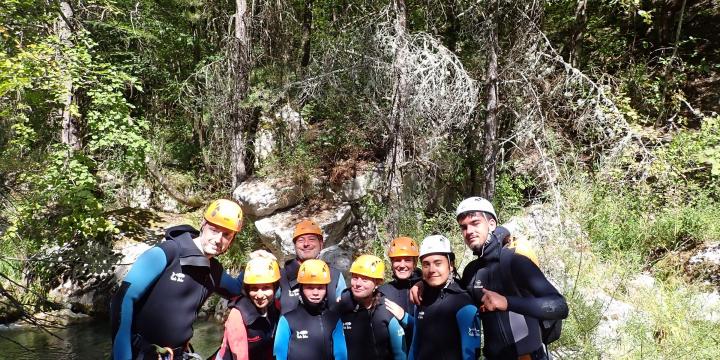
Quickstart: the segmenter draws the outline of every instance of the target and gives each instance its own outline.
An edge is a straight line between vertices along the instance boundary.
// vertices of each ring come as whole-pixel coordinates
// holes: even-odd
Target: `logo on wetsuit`
[[[288,295],[291,297],[295,297],[299,296],[299,289],[289,289],[288,291]]]
[[[480,329],[474,328],[469,328],[468,331],[468,335],[472,337],[479,337],[480,335]]]
[[[352,322],[344,322],[343,325],[343,330],[351,330],[352,328]]]
[[[420,311],[418,314],[418,319],[423,319],[424,317],[424,311]]]
[[[172,272],[170,279],[171,280],[177,282],[184,282],[184,280],[185,274]]]
[[[296,338],[301,339],[307,339],[308,337],[308,331],[306,330],[299,330],[301,331],[296,331]]]

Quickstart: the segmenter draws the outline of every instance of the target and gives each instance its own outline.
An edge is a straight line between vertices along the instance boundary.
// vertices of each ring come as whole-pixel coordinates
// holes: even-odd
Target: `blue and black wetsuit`
[[[454,281],[450,281],[444,288],[431,287],[426,283],[424,284],[423,299],[417,310],[415,321],[414,333],[409,356],[410,360],[474,360],[478,358],[480,346],[480,326],[477,316],[477,309],[468,293]]]
[[[334,310],[329,309],[326,300],[319,304],[310,304],[301,293],[302,300],[296,308],[280,317],[275,337],[274,348],[274,355],[277,360],[347,360],[347,350],[339,314]]]
[[[281,272],[279,295],[281,313],[285,314],[293,310],[298,306],[300,290],[300,285],[297,281],[297,277],[300,263],[297,259],[291,259],[286,261],[284,267]],[[341,271],[329,265],[331,278],[331,282],[328,286],[327,297],[329,303],[334,304],[342,292],[346,287],[346,283]]]
[[[534,359],[541,359],[545,358],[540,330],[539,320],[558,320],[567,317],[568,309],[565,299],[547,279],[539,268],[529,258],[518,253],[513,253],[510,262],[512,278],[517,287],[528,296],[509,296],[505,294],[516,294],[504,284],[500,266],[500,253],[507,250],[498,238],[494,237],[486,244],[479,258],[471,262],[473,271],[468,290],[479,307],[483,295],[482,288],[494,291],[506,297],[508,305],[507,311],[481,312],[484,340],[483,354],[488,359],[516,359],[521,355],[529,354]]]
[[[273,304],[269,305],[265,314],[261,314],[247,296],[234,298],[228,305],[230,313],[225,323],[225,330],[222,345],[211,359],[218,360],[273,360],[273,355],[274,334],[279,320],[279,312]]]
[[[213,292],[217,292],[224,296],[237,295],[241,292],[240,284],[224,272],[220,263],[214,258],[208,259],[193,242],[193,238],[199,236],[199,232],[190,226],[184,225],[167,229],[165,241],[143,253],[132,266],[111,302],[111,318],[113,349],[113,359],[118,360],[136,359],[145,356],[157,357],[154,345],[171,348],[176,352],[182,352],[193,335],[192,325],[200,308]]]
[[[364,360],[368,359],[387,360],[407,360],[406,352],[404,330],[397,319],[385,308],[383,294],[377,291],[371,309],[363,307],[355,301],[350,290],[346,289],[342,294],[340,300],[336,305],[341,317],[348,353],[349,360]]]
[[[379,291],[388,299],[397,304],[405,310],[405,315],[400,323],[404,327],[406,334],[406,339],[412,339],[412,329],[414,325],[414,315],[416,311],[416,305],[410,300],[409,293],[410,288],[419,281],[422,281],[422,274],[420,269],[415,269],[412,274],[408,279],[398,279],[393,276],[394,280],[384,284],[379,287]]]

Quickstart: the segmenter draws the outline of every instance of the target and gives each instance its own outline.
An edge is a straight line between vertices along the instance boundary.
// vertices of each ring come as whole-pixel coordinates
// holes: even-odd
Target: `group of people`
[[[410,237],[397,237],[390,242],[387,253],[391,267],[392,281],[386,282],[385,260],[369,254],[358,256],[349,269],[349,289],[342,272],[319,259],[324,239],[320,226],[308,219],[296,224],[293,236],[295,257],[285,262],[282,270],[273,255],[263,250],[253,252],[243,272],[237,277],[228,276],[215,257],[225,252],[242,226],[243,213],[239,205],[229,200],[216,200],[206,209],[199,231],[187,225],[166,229],[166,240],[142,254],[132,266],[111,303],[113,359],[182,359],[193,353],[189,343],[193,335],[192,324],[203,304],[212,292],[231,299],[222,342],[212,359],[309,359],[393,359],[508,359],[537,360],[548,359],[541,329],[543,322],[567,318],[568,309],[564,298],[544,276],[530,247],[508,247],[509,232],[499,224],[492,203],[480,197],[471,197],[460,202],[456,214],[465,243],[477,257],[458,275],[451,243],[444,235],[427,236],[419,246]]]

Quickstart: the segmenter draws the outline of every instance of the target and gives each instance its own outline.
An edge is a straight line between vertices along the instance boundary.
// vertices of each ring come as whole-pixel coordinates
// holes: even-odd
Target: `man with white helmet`
[[[487,360],[500,359],[516,359],[537,360],[548,359],[544,349],[540,323],[543,321],[565,319],[568,314],[568,308],[564,298],[546,278],[537,265],[537,260],[531,248],[504,246],[502,239],[505,235],[498,237],[497,216],[491,203],[482,197],[472,197],[461,201],[456,212],[456,218],[460,226],[465,243],[478,257],[466,266],[462,281],[480,309],[484,338],[483,354]]]
[[[430,359],[434,360],[451,359],[476,360],[479,354],[480,340],[480,330],[476,318],[477,309],[468,293],[456,283],[456,270],[454,262],[455,258],[451,248],[450,241],[442,235],[433,235],[424,239],[420,248],[420,256],[424,289],[423,298],[417,309],[409,358],[421,360]]]

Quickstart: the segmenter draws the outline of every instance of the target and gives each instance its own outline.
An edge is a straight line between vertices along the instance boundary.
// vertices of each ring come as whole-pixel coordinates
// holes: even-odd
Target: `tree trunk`
[[[395,80],[393,92],[392,108],[388,124],[390,142],[389,149],[386,159],[387,183],[387,200],[388,214],[386,226],[390,237],[399,236],[399,226],[401,214],[403,182],[402,167],[405,161],[404,154],[404,146],[402,130],[405,119],[405,113],[407,93],[407,79],[405,61],[407,48],[406,43],[407,10],[404,0],[393,0],[393,4],[396,15],[395,28],[397,46],[394,59],[393,70]]]
[[[302,26],[301,52],[302,51],[300,66],[301,74],[302,78],[302,71],[309,65],[310,57],[311,42],[312,20],[312,14],[313,0],[306,0],[304,4],[304,8]]]
[[[58,51],[57,60],[63,74],[63,88],[64,92],[61,97],[61,107],[58,111],[61,121],[61,142],[73,150],[79,150],[81,146],[79,137],[78,120],[73,114],[74,92],[72,77],[68,69],[64,66],[66,62],[63,56],[63,50]],[[72,47],[71,37],[72,33],[71,22],[74,16],[73,10],[69,3],[65,1],[60,1],[60,14],[56,22],[56,29],[60,42],[63,46],[68,48]]]
[[[587,0],[578,0],[578,1],[575,13],[575,22],[569,45],[569,61],[573,67],[579,68],[579,61],[582,55],[582,40],[584,32],[586,28],[587,20]]]
[[[233,91],[229,95],[230,117],[229,136],[231,152],[230,161],[230,173],[232,181],[232,187],[235,188],[247,178],[248,174],[245,161],[246,160],[247,142],[245,138],[245,128],[249,121],[249,112],[242,103],[247,97],[249,88],[249,75],[251,67],[251,60],[250,56],[251,40],[249,28],[249,16],[246,0],[236,0],[237,12],[234,19],[235,25],[233,43],[229,57],[229,75],[233,77]]]
[[[490,200],[494,197],[497,149],[498,144],[497,139],[498,88],[498,51],[499,53],[497,19],[495,15],[496,10],[492,10],[493,12],[490,18],[490,24],[488,34],[487,49],[488,53],[487,88],[487,101],[486,106],[487,116],[484,124],[483,159],[483,183],[481,195]]]

